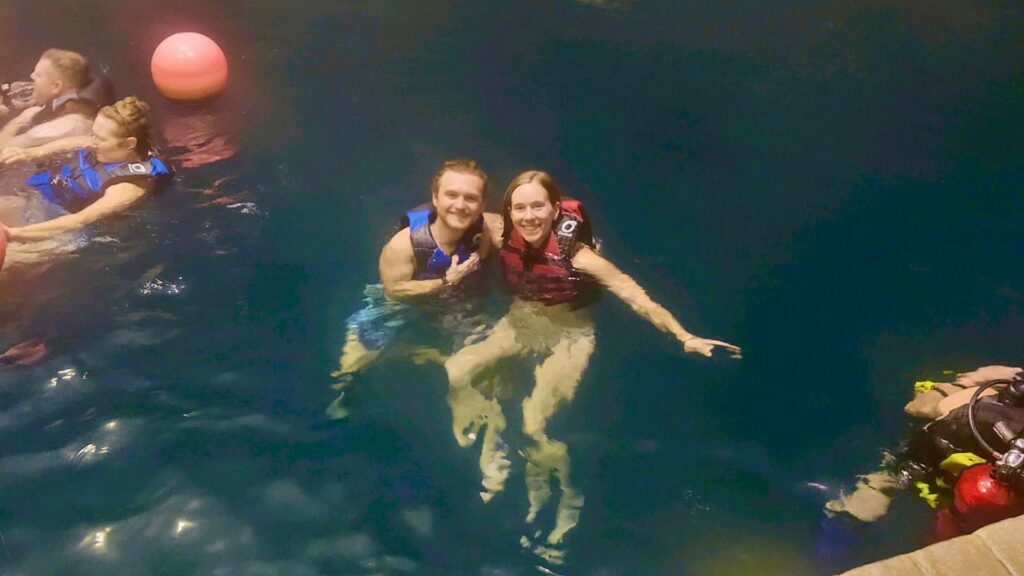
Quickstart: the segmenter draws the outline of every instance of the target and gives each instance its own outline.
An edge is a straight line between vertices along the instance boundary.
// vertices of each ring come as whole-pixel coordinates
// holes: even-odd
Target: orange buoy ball
[[[228,65],[223,51],[213,40],[201,34],[189,32],[173,34],[160,43],[154,52],[151,61],[151,73],[155,84],[161,93],[169,98],[180,100],[198,100],[218,94],[226,84],[228,72]]]

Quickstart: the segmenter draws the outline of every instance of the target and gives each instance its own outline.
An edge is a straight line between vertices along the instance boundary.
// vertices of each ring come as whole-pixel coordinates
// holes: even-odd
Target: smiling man
[[[460,341],[480,325],[473,306],[485,289],[485,279],[480,264],[493,250],[490,227],[501,227],[500,215],[484,213],[488,176],[474,160],[456,159],[444,162],[434,175],[431,185],[431,202],[406,213],[403,227],[383,247],[379,261],[380,285],[369,285],[364,293],[366,306],[350,317],[339,369],[334,374],[339,380],[335,387],[344,390],[354,374],[369,365],[389,346],[394,353],[411,355],[415,359],[441,361],[449,351],[408,343],[390,346],[402,330],[416,318],[425,319],[419,326],[445,326],[436,336],[444,340]],[[337,417],[345,413],[339,398],[327,411]]]
[[[394,299],[406,299],[431,294],[456,291],[458,286],[478,271],[480,258],[486,255],[489,246],[485,243],[483,211],[488,177],[475,161],[467,159],[446,161],[434,176],[431,188],[431,206],[412,210],[407,213],[408,226],[396,233],[383,249],[379,260],[379,269],[385,295]]]

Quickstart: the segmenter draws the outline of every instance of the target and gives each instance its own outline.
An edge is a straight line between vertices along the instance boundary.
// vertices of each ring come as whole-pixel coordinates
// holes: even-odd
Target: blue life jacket
[[[84,148],[77,152],[75,161],[64,165],[56,172],[40,172],[30,177],[25,183],[38,189],[45,199],[62,207],[72,213],[79,212],[99,199],[110,186],[125,182],[135,182],[144,187],[148,187],[170,177],[171,173],[166,164],[154,155],[140,162],[124,162],[102,163],[97,160],[94,151]]]
[[[416,261],[416,267],[412,280],[421,280],[442,278],[451,265],[452,256],[445,253],[437,244],[430,231],[430,224],[437,216],[431,205],[421,205],[406,212],[402,225],[410,228],[410,237]],[[483,231],[483,219],[482,214],[460,238],[455,250],[460,262],[464,262],[479,248],[480,236]]]

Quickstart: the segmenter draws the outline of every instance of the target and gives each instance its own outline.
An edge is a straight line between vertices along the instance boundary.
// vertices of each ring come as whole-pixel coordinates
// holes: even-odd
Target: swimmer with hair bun
[[[45,200],[61,207],[69,213],[47,221],[19,227],[0,226],[10,242],[32,242],[46,239],[65,232],[82,228],[100,219],[123,211],[171,176],[168,166],[156,156],[150,132],[149,105],[134,97],[127,97],[111,105],[101,108],[93,124],[91,137],[65,139],[35,148],[20,150],[16,154],[0,156],[0,162],[8,163],[36,158],[55,152],[78,149],[71,161],[55,171],[35,174],[26,182],[39,191]]]

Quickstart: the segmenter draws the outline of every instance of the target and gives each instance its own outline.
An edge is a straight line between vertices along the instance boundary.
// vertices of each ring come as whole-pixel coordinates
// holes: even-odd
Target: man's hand
[[[696,353],[708,357],[712,356],[712,351],[716,346],[720,346],[728,350],[731,358],[738,359],[742,358],[742,353],[740,347],[722,341],[702,338],[698,337],[692,337],[683,341],[684,351],[688,353]]]
[[[456,285],[462,281],[466,276],[478,269],[480,260],[479,254],[475,252],[465,261],[460,263],[458,254],[453,255],[451,264],[445,275],[448,284],[452,285]]]
[[[12,164],[33,159],[36,156],[28,149],[15,146],[10,146],[0,150],[0,163],[5,164]]]

